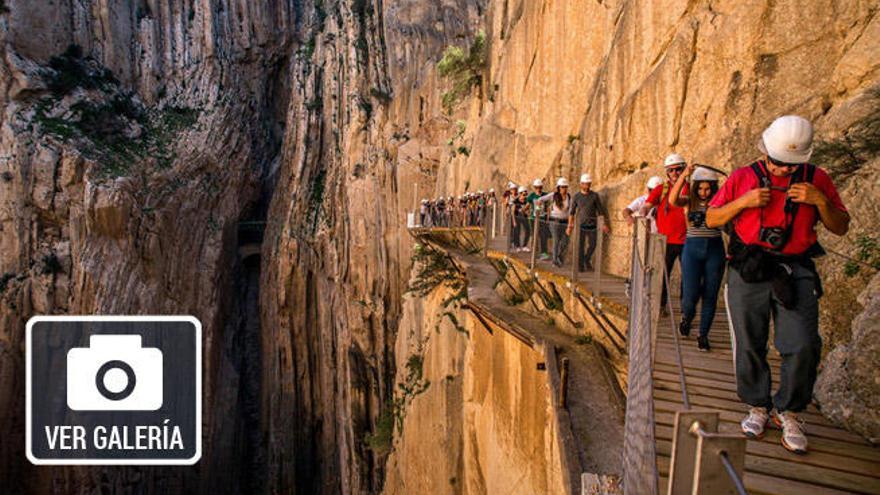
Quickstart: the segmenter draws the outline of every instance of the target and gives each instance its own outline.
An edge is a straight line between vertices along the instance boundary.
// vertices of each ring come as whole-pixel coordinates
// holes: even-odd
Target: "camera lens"
[[[97,389],[101,395],[110,400],[116,401],[126,399],[133,391],[136,384],[136,376],[131,366],[124,362],[119,360],[112,360],[103,364],[98,370],[96,374],[95,381]],[[120,391],[114,392],[108,389],[105,382],[108,373],[113,370],[120,370],[126,375],[127,381],[125,388]]]

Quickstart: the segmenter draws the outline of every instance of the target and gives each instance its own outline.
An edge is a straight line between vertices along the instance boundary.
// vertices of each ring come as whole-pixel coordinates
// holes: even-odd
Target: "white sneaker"
[[[520,249],[524,252],[530,252],[530,248],[526,246],[524,247],[523,247]]]
[[[805,422],[792,412],[776,412],[773,417],[774,422],[777,426],[781,427],[783,431],[781,439],[781,443],[787,450],[800,455],[806,454],[808,444],[805,432]]]
[[[749,411],[749,415],[741,421],[742,432],[748,437],[758,439],[763,437],[765,427],[769,418],[769,415],[766,408],[760,407],[752,407]]]

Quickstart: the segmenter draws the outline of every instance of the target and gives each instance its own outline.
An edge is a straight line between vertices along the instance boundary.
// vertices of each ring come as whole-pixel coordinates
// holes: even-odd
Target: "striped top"
[[[687,222],[688,223],[686,235],[687,237],[702,238],[708,238],[721,237],[722,233],[719,228],[710,228],[705,225],[705,213],[707,209],[707,206],[702,206],[693,212],[703,212],[703,220],[699,225],[695,225],[691,220],[690,210],[688,213]]]

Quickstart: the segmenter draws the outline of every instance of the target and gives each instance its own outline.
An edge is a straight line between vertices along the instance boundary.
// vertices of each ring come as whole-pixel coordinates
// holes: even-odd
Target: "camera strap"
[[[785,232],[786,243],[791,237],[796,217],[801,205],[800,203],[793,202],[790,198],[786,198],[784,209],[784,221],[783,228]],[[799,166],[791,176],[787,189],[800,182],[812,183],[815,173],[816,167],[808,163]],[[763,160],[759,160],[751,165],[750,168],[757,177],[760,188],[771,188],[772,182],[767,171],[766,164]],[[760,217],[760,228],[764,228],[764,208],[761,208]],[[784,250],[784,246],[780,250]]]

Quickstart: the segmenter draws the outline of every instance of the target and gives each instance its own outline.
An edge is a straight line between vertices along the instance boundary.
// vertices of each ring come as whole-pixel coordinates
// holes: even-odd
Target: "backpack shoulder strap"
[[[806,165],[805,178],[805,182],[810,183],[812,183],[815,176],[817,166],[813,165],[814,164],[807,163]]]
[[[750,168],[755,175],[758,181],[760,187],[768,187],[771,185],[770,180],[764,170],[762,161],[759,160],[751,164]]]

